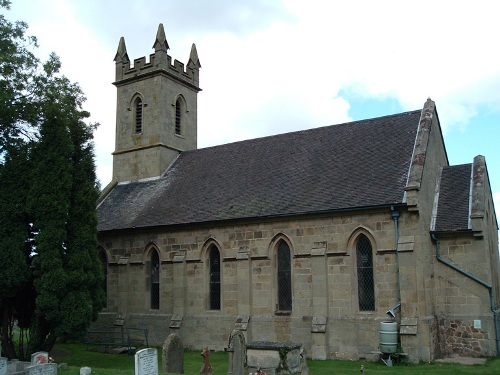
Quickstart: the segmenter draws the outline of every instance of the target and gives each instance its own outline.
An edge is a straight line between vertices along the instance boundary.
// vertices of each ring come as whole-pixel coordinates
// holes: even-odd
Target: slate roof
[[[161,178],[148,181],[119,184],[113,188],[98,207],[98,231],[207,222],[248,218],[270,217],[397,204],[402,203],[420,118],[421,110],[394,115],[255,139],[212,147],[183,152]]]
[[[439,187],[439,191],[437,211],[435,226],[434,231],[457,231],[469,229],[470,203],[471,182],[472,164],[463,164],[465,165],[449,166],[443,167]]]

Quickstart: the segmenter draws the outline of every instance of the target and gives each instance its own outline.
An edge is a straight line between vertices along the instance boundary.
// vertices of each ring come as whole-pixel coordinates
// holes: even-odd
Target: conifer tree
[[[89,113],[81,110],[85,97],[78,86],[59,74],[61,63],[54,53],[43,66],[27,48],[35,45],[36,39],[25,37],[26,24],[20,23],[11,24],[0,15],[0,48],[0,69],[0,180],[0,262],[0,309],[1,313],[0,338],[3,352],[10,358],[27,359],[30,353],[40,350],[50,350],[58,337],[80,337],[104,305],[104,293],[102,289],[103,271],[97,255],[97,231],[96,204],[99,190],[96,181],[93,146],[93,132],[96,125],[86,123]],[[22,333],[14,341],[13,334],[14,321]],[[10,1],[0,0],[0,7],[8,8]]]
[[[30,322],[25,322],[24,316],[31,314],[23,308],[31,305],[29,303],[23,304],[23,300],[18,297],[22,294],[27,295],[25,288],[30,284],[31,272],[29,267],[30,249],[29,239],[30,235],[29,220],[25,207],[25,203],[29,187],[29,175],[25,172],[31,168],[27,148],[23,144],[10,148],[10,152],[6,155],[3,165],[0,165],[0,260],[1,267],[0,272],[0,307],[1,325],[0,329],[3,354],[12,357],[16,356],[15,344],[12,334],[14,320],[9,318],[16,315],[18,327],[29,328]],[[18,343],[22,344],[23,336]]]

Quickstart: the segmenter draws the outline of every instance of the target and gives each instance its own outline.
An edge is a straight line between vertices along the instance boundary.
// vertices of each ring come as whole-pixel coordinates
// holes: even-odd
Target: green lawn
[[[357,361],[342,361],[338,360],[318,361],[308,361],[309,375],[355,374],[359,375],[361,365],[365,366],[365,375],[380,374],[393,374],[416,375],[420,374],[431,375],[461,375],[472,374],[487,375],[500,374],[500,358],[488,359],[486,365],[476,366],[469,366],[454,364],[435,363],[403,366],[399,364],[389,368],[382,363],[373,363]],[[69,368],[59,371],[59,375],[79,375],[79,367],[88,366],[92,368],[92,375],[134,375],[134,354],[111,354],[88,350],[85,344],[57,344],[51,354],[57,363],[67,363]],[[185,351],[184,371],[186,375],[198,375],[203,364],[203,359],[200,352]],[[210,360],[214,375],[227,375],[228,354],[223,352],[211,353]],[[162,374],[161,365],[161,349],[158,349],[160,375]]]

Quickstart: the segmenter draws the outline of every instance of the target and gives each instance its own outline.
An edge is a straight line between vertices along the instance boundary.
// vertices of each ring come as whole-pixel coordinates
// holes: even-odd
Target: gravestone
[[[58,367],[56,363],[42,363],[40,364],[35,364],[27,367],[27,375],[57,375]]]
[[[6,375],[7,373],[7,367],[8,359],[4,357],[0,357],[0,375]]]
[[[135,355],[135,375],[158,375],[158,360],[157,349],[153,348],[148,348],[137,351]]]
[[[200,371],[200,374],[205,375],[212,375],[212,369],[209,360],[210,352],[208,348],[208,346],[205,346],[201,354],[202,355],[204,359],[204,363]]]
[[[7,362],[7,374],[12,375],[26,375],[27,373],[27,366],[31,366],[31,362],[25,361],[20,361],[16,359]]]
[[[83,367],[81,368],[80,369],[80,375],[90,375],[91,373],[91,368],[89,367]]]
[[[38,364],[49,363],[49,353],[44,351],[38,351],[40,352],[36,352],[31,355],[31,364],[33,365]]]
[[[245,337],[242,331],[238,330],[233,330],[230,336],[228,350],[229,354],[229,358],[228,375],[246,375],[245,367],[246,363],[246,348]]]
[[[163,346],[162,355],[162,367],[164,372],[171,373],[177,373],[181,374],[184,373],[184,349],[182,341],[178,335],[174,334],[170,334],[165,341]]]
[[[272,375],[279,374],[283,375],[288,374],[301,374],[303,375],[307,373],[307,368],[303,366],[305,359],[305,352],[302,351],[302,344],[264,341],[259,341],[255,342],[251,342],[246,345],[246,349],[247,369],[249,373],[257,373],[259,369],[264,370],[267,374]]]

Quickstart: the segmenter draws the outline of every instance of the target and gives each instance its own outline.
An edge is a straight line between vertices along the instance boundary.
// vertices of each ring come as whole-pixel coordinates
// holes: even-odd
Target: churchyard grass
[[[365,365],[365,375],[373,375],[392,374],[415,375],[423,374],[428,375],[466,375],[470,374],[479,375],[487,375],[500,374],[500,358],[494,358],[487,361],[485,365],[477,366],[469,366],[454,364],[435,363],[412,365],[396,365],[388,367],[381,363],[342,361],[338,360],[320,361],[308,361],[309,375],[360,374],[360,366]],[[67,363],[69,368],[59,371],[59,375],[78,375],[80,367],[87,366],[92,367],[92,375],[134,375],[134,354],[110,354],[86,349],[86,345],[77,343],[66,344],[58,343],[50,354],[59,363]],[[203,362],[203,358],[200,351],[186,351],[184,361],[184,375],[199,375]],[[223,352],[214,352],[209,356],[214,375],[227,375],[228,354]],[[158,348],[159,372],[162,375],[161,364],[161,348]]]

